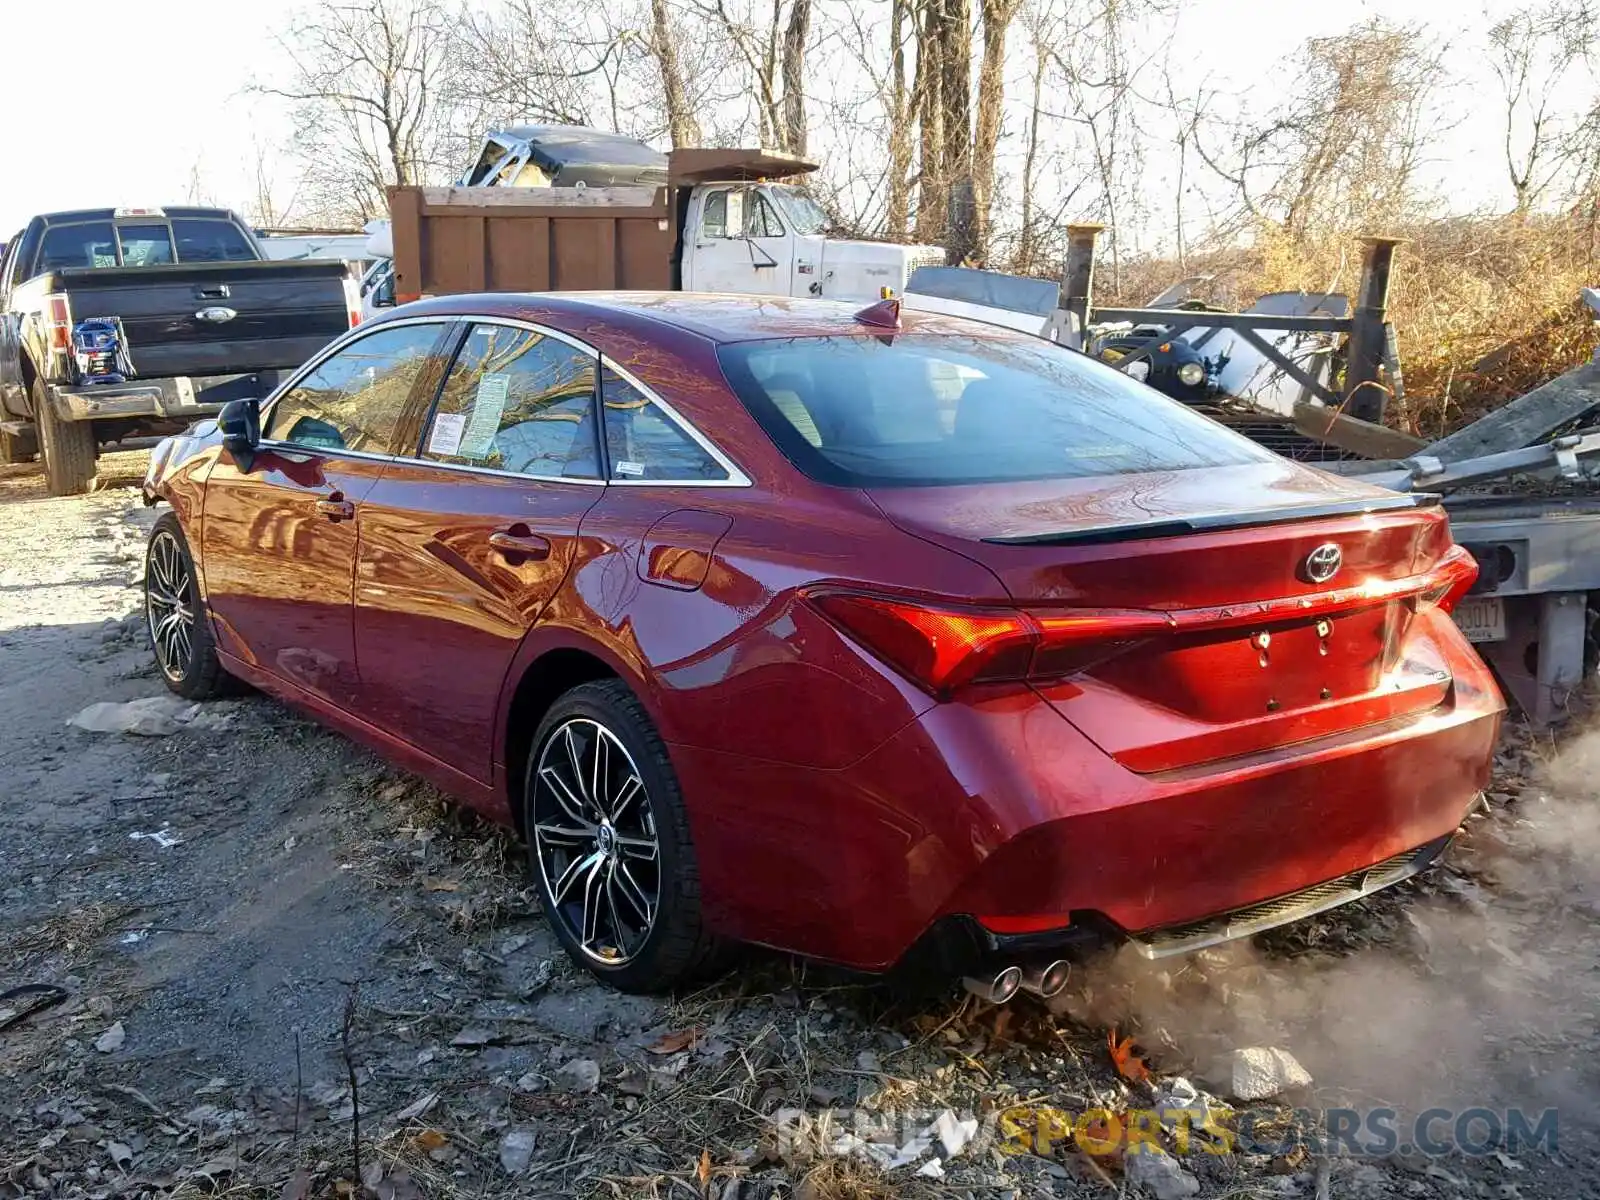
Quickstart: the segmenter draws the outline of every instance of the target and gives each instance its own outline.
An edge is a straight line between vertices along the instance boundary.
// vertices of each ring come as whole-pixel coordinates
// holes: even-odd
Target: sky
[[[202,198],[243,209],[253,197],[257,146],[265,148],[271,177],[281,198],[293,191],[294,165],[282,152],[293,129],[282,102],[249,93],[251,79],[268,81],[283,70],[284,58],[276,38],[301,0],[72,0],[75,38],[62,42],[58,5],[14,1],[0,6],[0,42],[16,51],[7,55],[7,94],[28,99],[0,129],[0,240],[7,237],[35,213],[78,207],[187,203],[198,177]],[[1194,81],[1250,97],[1267,108],[1288,82],[1291,58],[1303,39],[1337,32],[1371,16],[1422,24],[1454,50],[1446,59],[1457,78],[1440,103],[1447,125],[1428,168],[1429,178],[1453,208],[1508,207],[1495,88],[1482,48],[1484,32],[1495,19],[1518,6],[1513,0],[1179,0],[1172,52]],[[81,47],[82,68],[64,68],[75,43]],[[50,53],[26,52],[37,45],[57,47]]]

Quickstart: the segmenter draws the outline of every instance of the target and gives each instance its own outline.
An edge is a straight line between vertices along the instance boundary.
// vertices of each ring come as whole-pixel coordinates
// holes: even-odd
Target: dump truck
[[[668,153],[665,186],[517,186],[397,187],[389,189],[397,302],[459,292],[641,289],[877,300],[889,289],[899,294],[916,268],[945,262],[943,248],[839,238],[827,213],[791,181],[817,169],[816,165],[788,155],[756,150],[686,149]]]

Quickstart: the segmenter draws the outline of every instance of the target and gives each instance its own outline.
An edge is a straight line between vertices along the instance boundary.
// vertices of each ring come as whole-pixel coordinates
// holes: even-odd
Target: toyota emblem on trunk
[[[1325,543],[1313,549],[1307,556],[1302,565],[1302,575],[1308,581],[1314,583],[1323,583],[1331,579],[1339,570],[1342,563],[1342,552],[1336,544]]]

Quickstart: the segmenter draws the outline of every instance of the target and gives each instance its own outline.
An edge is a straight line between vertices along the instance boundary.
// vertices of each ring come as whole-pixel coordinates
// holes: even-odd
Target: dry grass
[[[1398,253],[1391,284],[1390,317],[1397,329],[1406,391],[1405,402],[1390,406],[1387,423],[1429,439],[1455,429],[1587,360],[1598,343],[1591,314],[1578,297],[1581,286],[1600,285],[1600,231],[1587,215],[1521,218],[1510,216],[1450,218],[1389,231],[1407,240]],[[1337,236],[1299,244],[1271,227],[1258,231],[1250,245],[1189,255],[1182,271],[1171,260],[1152,260],[1124,266],[1120,295],[1105,297],[1108,303],[1141,304],[1183,274],[1214,276],[1201,297],[1229,308],[1241,307],[1263,293],[1298,290],[1354,295],[1359,283],[1361,247],[1356,237]]]

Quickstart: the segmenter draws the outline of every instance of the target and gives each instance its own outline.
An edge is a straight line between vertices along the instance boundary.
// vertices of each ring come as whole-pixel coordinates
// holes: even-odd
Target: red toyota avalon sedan
[[[145,497],[169,503],[148,543],[147,610],[155,657],[172,690],[200,699],[236,678],[300,706],[521,832],[554,930],[576,961],[620,989],[662,989],[687,978],[727,942],[758,942],[872,972],[915,967],[966,976],[992,998],[1057,988],[1068,952],[1114,940],[1159,956],[1250,933],[1366,894],[1418,871],[1437,858],[1485,783],[1503,706],[1493,681],[1448,614],[1476,576],[1435,498],[1389,493],[1290,463],[1085,356],[1031,337],[960,319],[822,302],[640,294],[462,295],[405,306],[335,342],[259,407],[245,400],[155,452]]]

